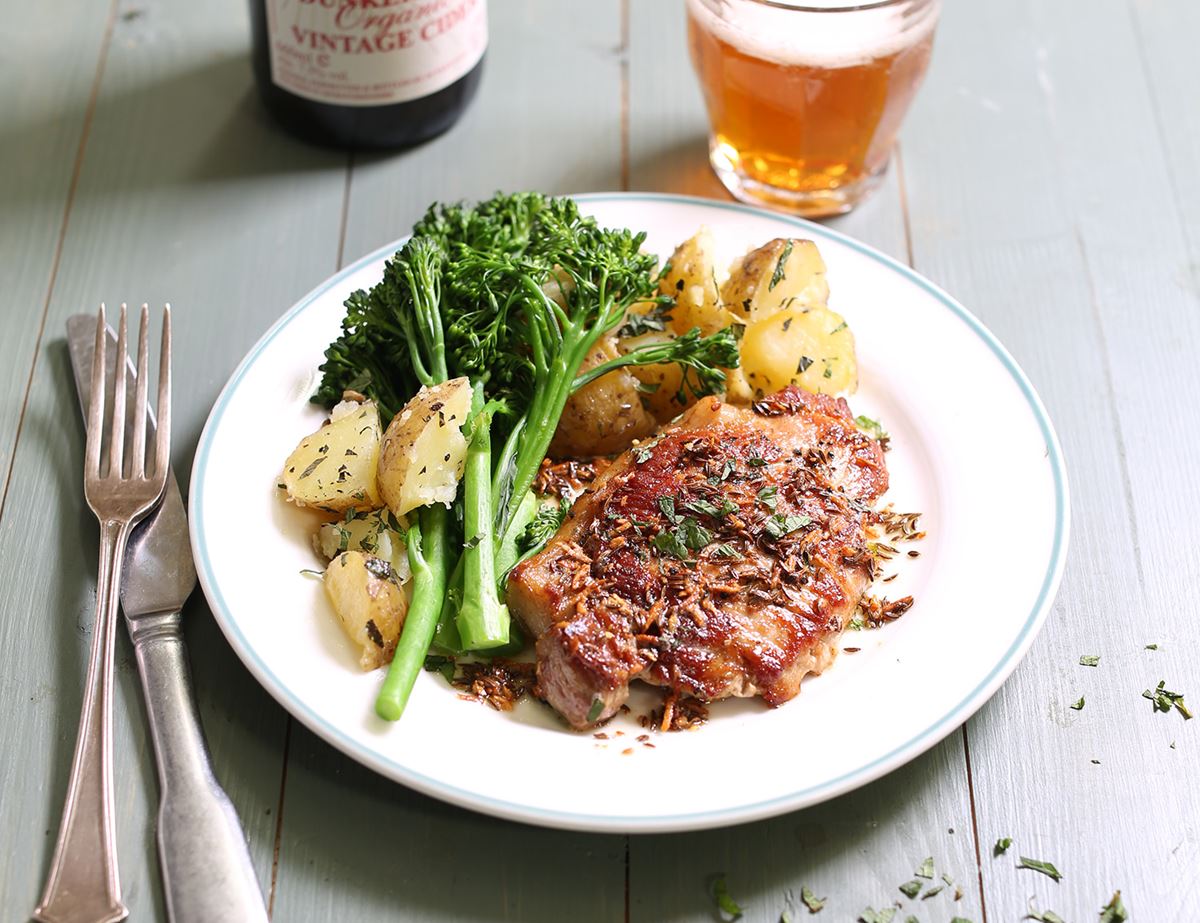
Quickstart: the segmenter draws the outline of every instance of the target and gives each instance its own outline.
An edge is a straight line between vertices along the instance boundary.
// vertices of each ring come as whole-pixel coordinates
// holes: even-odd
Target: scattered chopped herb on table
[[[871,907],[867,907],[860,915],[857,919],[859,923],[891,923],[896,913],[896,908],[887,908],[877,911]]]
[[[806,885],[801,890],[801,900],[812,914],[820,912],[824,907],[828,898],[817,898],[814,893]]]
[[[1152,702],[1154,711],[1159,712],[1169,712],[1172,707],[1178,710],[1185,720],[1191,720],[1192,714],[1183,701],[1183,694],[1169,691],[1165,689],[1165,681],[1160,680],[1157,686],[1153,691],[1148,689],[1141,694]]]
[[[729,894],[725,875],[719,875],[712,881],[712,895],[715,905],[721,912],[730,916],[731,920],[738,920],[743,914],[743,909]]]
[[[919,879],[913,879],[898,886],[898,889],[907,897],[911,899],[915,898],[921,890],[923,886]]]
[[[1011,837],[1004,837],[997,840],[994,847],[993,854],[997,856],[1004,854],[1011,846],[1013,841]]]
[[[1100,912],[1100,923],[1123,923],[1129,919],[1128,913],[1121,898],[1121,893],[1118,889],[1113,895],[1108,904],[1103,907]]]
[[[1030,869],[1041,873],[1051,878],[1056,882],[1060,881],[1063,876],[1052,863],[1020,856],[1017,868]]]
[[[1061,917],[1051,910],[1041,911],[1031,910],[1026,919],[1037,921],[1041,923],[1066,923]]]
[[[1144,649],[1149,650],[1156,651],[1159,649],[1159,645],[1156,643],[1146,644]]]
[[[1079,657],[1079,664],[1084,666],[1097,667],[1100,660],[1100,655],[1086,654]]]
[[[934,861],[932,857],[927,857],[921,864],[915,874],[919,878],[932,879],[934,874]]]
[[[1072,703],[1069,707],[1073,710],[1079,711],[1083,709],[1085,704],[1085,698],[1081,696],[1076,702]]]

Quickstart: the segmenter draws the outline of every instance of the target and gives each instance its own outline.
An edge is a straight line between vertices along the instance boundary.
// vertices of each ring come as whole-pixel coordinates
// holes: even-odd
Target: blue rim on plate
[[[192,546],[199,579],[219,626],[241,660],[275,699],[317,735],[375,771],[440,800],[513,820],[553,827],[600,832],[659,832],[709,828],[761,819],[829,799],[881,777],[931,748],[973,715],[1015,669],[1045,620],[1064,569],[1069,531],[1069,492],[1062,450],[1046,410],[1028,378],[995,336],[973,315],[946,292],[899,261],[851,237],[817,223],[740,204],[672,194],[616,192],[574,195],[582,203],[612,201],[685,204],[745,213],[793,225],[812,236],[836,241],[890,268],[923,289],[967,325],[983,341],[1015,381],[1034,416],[1045,441],[1055,491],[1055,525],[1050,557],[1037,597],[1016,639],[976,688],[938,720],[904,744],[854,770],[826,782],[771,799],[719,810],[629,817],[546,810],[519,803],[484,797],[418,772],[367,749],[307,707],[258,656],[241,631],[214,576],[207,550],[203,497],[206,470],[212,441],[233,391],[267,345],[313,301],[363,267],[397,251],[404,238],[380,248],[347,266],[302,298],[263,335],[238,366],[216,400],[198,443],[189,489],[189,517]]]

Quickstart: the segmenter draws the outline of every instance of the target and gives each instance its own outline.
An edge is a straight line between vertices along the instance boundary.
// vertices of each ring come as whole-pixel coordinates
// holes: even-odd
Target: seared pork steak
[[[629,451],[607,468],[575,503],[562,527],[542,551],[514,569],[509,579],[508,604],[537,640],[538,680],[543,696],[574,726],[582,729],[614,714],[627,697],[629,681],[638,678],[704,701],[755,695],[776,706],[796,696],[804,674],[825,670],[836,654],[835,643],[872,578],[875,564],[868,542],[873,503],[887,489],[887,473],[880,444],[857,429],[846,401],[790,387],[747,408],[703,398],[651,442]]]

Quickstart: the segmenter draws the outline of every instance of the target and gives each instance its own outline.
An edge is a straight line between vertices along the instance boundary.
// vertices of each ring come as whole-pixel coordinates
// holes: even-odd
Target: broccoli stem
[[[540,504],[535,493],[531,489],[524,494],[524,499],[518,508],[511,527],[498,545],[495,557],[498,590],[503,593],[509,572],[522,556],[518,540],[538,512]]]
[[[407,552],[413,576],[413,595],[393,659],[375,704],[377,714],[386,720],[395,721],[401,717],[416,679],[423,665],[437,624],[445,594],[448,550],[449,510],[439,504],[422,509],[407,534]]]
[[[465,542],[463,556],[463,597],[456,621],[462,645],[467,650],[482,650],[506,645],[509,640],[509,612],[498,598],[495,562],[496,545],[493,526],[490,414],[484,407],[482,383],[476,383],[473,404],[473,414],[463,479],[463,514]]]

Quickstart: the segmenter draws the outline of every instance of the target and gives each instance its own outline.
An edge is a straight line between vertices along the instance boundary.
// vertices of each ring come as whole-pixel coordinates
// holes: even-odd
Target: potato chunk
[[[388,561],[356,551],[347,551],[340,554],[329,564],[324,577],[325,590],[346,634],[361,650],[359,662],[363,670],[371,670],[388,663],[392,658],[408,608],[408,600]]]
[[[405,540],[406,523],[385,508],[368,512],[350,510],[339,521],[322,523],[313,537],[314,550],[328,562],[344,551],[359,551],[382,559],[390,563],[400,583],[406,583],[411,577]]]
[[[639,382],[627,368],[619,368],[584,386],[568,398],[549,450],[550,456],[556,458],[581,458],[617,453],[629,447],[634,440],[651,434],[657,425],[654,417],[643,407],[637,386]],[[579,371],[584,372],[618,356],[615,340],[609,337],[601,341],[585,359]]]
[[[771,393],[795,383],[810,391],[831,394],[854,390],[858,382],[853,336],[842,317],[828,308],[795,306],[780,311],[747,326],[741,345],[742,369],[755,398]]]
[[[719,289],[714,256],[715,247],[711,231],[702,227],[695,235],[679,245],[674,252],[660,281],[660,292],[676,299],[676,306],[670,310],[671,328],[677,333],[682,334],[695,327],[704,335],[710,335],[730,325],[736,320],[723,305]]]
[[[281,482],[291,501],[301,506],[310,506],[333,512],[341,512],[347,509],[369,509],[380,504],[376,475],[381,443],[379,414],[374,403],[369,401],[361,404],[340,404],[331,420],[314,433],[304,438],[285,462]]]
[[[748,322],[757,322],[785,307],[826,305],[829,293],[825,265],[815,244],[809,240],[777,238],[748,253],[732,267],[731,274],[722,287],[722,300],[729,310]]]
[[[378,465],[378,487],[383,500],[395,515],[401,516],[418,507],[440,502],[448,506],[453,503],[463,471],[467,445],[462,429],[470,410],[471,386],[467,378],[461,377],[419,391],[392,420],[383,436]]]
[[[678,363],[659,363],[651,365],[630,366],[628,371],[637,381],[642,404],[660,424],[670,421],[697,400],[689,389],[683,388],[682,400],[680,392],[683,381],[682,371]],[[622,355],[642,346],[668,342],[674,337],[672,332],[665,330],[648,332],[634,337],[624,337],[618,341],[618,349]]]

